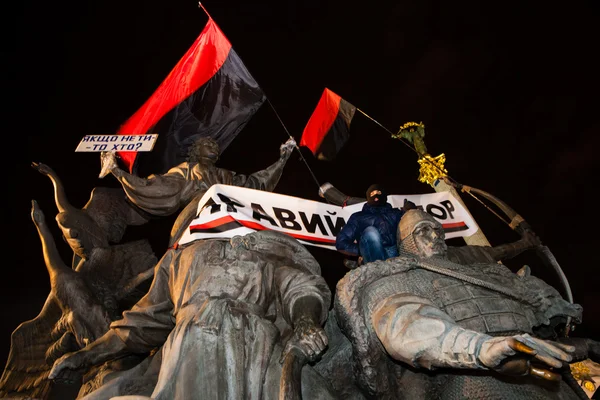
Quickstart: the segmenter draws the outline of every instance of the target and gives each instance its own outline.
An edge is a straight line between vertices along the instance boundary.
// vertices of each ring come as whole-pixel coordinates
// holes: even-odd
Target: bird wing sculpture
[[[46,223],[45,217],[37,202],[33,200],[31,214],[42,243],[44,258],[51,282],[51,291],[41,312],[37,317],[18,326],[11,336],[11,346],[7,364],[0,380],[0,396],[17,397],[48,398],[52,384],[47,379],[47,375],[54,361],[63,354],[81,348],[107,331],[110,321],[108,314],[89,288],[83,275],[68,267],[60,258],[56,244]]]
[[[74,206],[69,202],[63,183],[55,171],[46,164],[33,162],[32,167],[42,174],[48,177],[53,183],[55,201],[58,211],[56,218],[57,222],[74,253],[73,268],[75,269],[80,261],[88,257],[91,250],[100,247],[107,247],[111,243],[119,243],[122,239],[127,227],[131,225],[141,225],[149,221],[144,216],[126,200],[126,196],[121,188],[96,187],[92,190],[89,200],[81,209]]]
[[[147,220],[128,204],[121,189],[99,187],[94,189],[87,204],[81,209],[73,206],[68,202],[63,185],[54,171],[45,164],[34,163],[32,167],[52,179],[58,213],[56,220],[66,241],[74,252],[73,267],[68,267],[61,258],[51,231],[46,223],[45,215],[36,201],[32,201],[31,215],[42,244],[44,259],[51,282],[51,291],[40,314],[33,319],[20,324],[12,334],[10,351],[6,366],[0,379],[0,397],[48,399],[55,384],[46,377],[54,361],[65,353],[80,349],[106,332],[111,321],[120,318],[121,312],[129,307],[145,294],[146,288],[144,284],[151,281],[157,259],[148,241],[142,240],[113,244],[122,240],[127,226],[144,224]],[[74,375],[72,381],[81,378]]]
[[[51,390],[52,382],[46,378],[50,371],[52,364],[46,360],[46,353],[54,343],[51,333],[63,314],[53,295],[49,295],[40,313],[34,318],[19,325],[13,332],[11,336],[11,345],[6,367],[0,379],[0,398],[47,398]]]

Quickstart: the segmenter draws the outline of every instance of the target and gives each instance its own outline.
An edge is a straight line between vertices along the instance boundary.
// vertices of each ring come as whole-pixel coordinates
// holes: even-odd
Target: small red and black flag
[[[323,93],[304,130],[301,138],[300,145],[308,147],[318,159],[332,161],[337,154],[349,138],[349,133],[350,125],[357,108],[330,90],[326,88]]]
[[[131,173],[140,161],[135,158],[142,158],[141,163],[151,165],[151,173],[162,173],[186,160],[189,146],[199,137],[210,137],[216,140],[223,152],[264,102],[266,98],[262,90],[248,71],[228,40],[210,17],[205,27],[194,43],[145,104],[122,125],[117,133],[124,135],[136,135],[158,133],[158,138],[153,151],[148,153],[117,152]]]

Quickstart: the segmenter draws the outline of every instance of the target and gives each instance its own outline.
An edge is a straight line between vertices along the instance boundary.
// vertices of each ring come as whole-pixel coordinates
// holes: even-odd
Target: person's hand
[[[101,171],[98,178],[103,178],[107,175],[114,169],[118,167],[118,164],[116,158],[116,153],[111,151],[107,152],[101,152]]]
[[[77,352],[67,353],[55,361],[47,379],[59,381],[65,383],[73,383],[79,378],[81,378],[80,370],[85,367],[85,354],[80,351],[75,351]]]
[[[280,146],[280,157],[283,159],[288,159],[291,154],[293,150],[296,146],[296,142],[293,138],[289,138],[285,143]]]
[[[563,363],[572,361],[571,353],[575,350],[574,346],[540,340],[532,337],[526,334],[509,337],[496,337],[484,341],[479,352],[478,357],[479,361],[485,366],[498,372],[510,375],[525,375],[530,374],[550,380],[560,380],[560,375],[543,368],[539,368],[531,366],[531,361],[535,360],[543,364],[548,367],[557,368],[563,367]]]
[[[292,336],[287,342],[281,356],[280,363],[282,363],[288,353],[294,350],[298,350],[311,362],[317,359],[317,358],[325,349],[327,347],[328,341],[327,337],[323,329],[308,318],[303,318],[295,323],[294,332]]]

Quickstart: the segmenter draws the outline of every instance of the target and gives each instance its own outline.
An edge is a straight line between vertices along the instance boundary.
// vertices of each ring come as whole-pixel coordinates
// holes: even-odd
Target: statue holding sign
[[[273,190],[281,177],[284,167],[296,144],[294,140],[290,139],[280,147],[280,158],[273,164],[265,169],[249,175],[238,174],[215,166],[220,154],[219,146],[214,139],[204,137],[197,140],[192,146],[189,152],[189,161],[172,168],[167,173],[160,175],[151,175],[146,178],[137,177],[126,172],[118,167],[114,153],[103,153],[102,157],[103,171],[110,171],[120,182],[129,200],[138,207],[151,215],[160,216],[166,216],[171,215],[183,208],[176,221],[171,232],[170,246],[175,244],[196,214],[198,203],[207,189],[214,184],[225,184],[269,191]]]

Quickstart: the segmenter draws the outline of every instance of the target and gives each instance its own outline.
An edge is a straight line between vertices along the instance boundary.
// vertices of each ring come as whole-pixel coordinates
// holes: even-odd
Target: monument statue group
[[[582,307],[565,300],[557,290],[532,274],[527,266],[514,273],[501,262],[541,244],[531,232],[515,243],[492,247],[468,245],[448,247],[441,222],[416,206],[405,209],[396,231],[397,256],[353,266],[338,283],[334,294],[320,272],[322,267],[298,239],[276,230],[261,230],[239,236],[204,239],[181,244],[179,240],[197,214],[200,201],[212,184],[228,185],[273,192],[296,143],[291,139],[281,146],[278,160],[265,169],[246,176],[216,166],[220,151],[217,142],[203,138],[193,145],[189,160],[160,175],[140,177],[120,169],[114,153],[102,153],[103,171],[117,179],[121,188],[95,187],[83,209],[71,206],[60,178],[50,166],[34,162],[33,167],[53,182],[57,212],[55,220],[74,255],[69,262],[62,260],[44,210],[32,200],[31,217],[38,234],[52,289],[38,317],[20,324],[12,334],[9,357],[0,380],[0,399],[153,399],[157,400],[224,399],[565,399],[589,398],[571,372],[570,364],[586,361],[593,365],[600,360],[600,342],[566,335],[569,325],[582,322]],[[165,254],[155,254],[148,240],[122,241],[129,226],[147,224],[151,218],[178,214]]]

